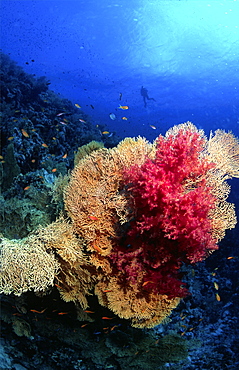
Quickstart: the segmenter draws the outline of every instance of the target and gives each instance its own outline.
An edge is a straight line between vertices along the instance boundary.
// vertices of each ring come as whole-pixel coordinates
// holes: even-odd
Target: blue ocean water
[[[1,0],[2,26],[1,33],[2,37],[1,48],[6,53],[29,73],[47,77],[51,83],[50,88],[73,102],[81,105],[84,112],[90,116],[93,123],[107,125],[108,129],[124,137],[142,135],[151,140],[173,125],[189,120],[208,132],[219,128],[233,131],[235,135],[239,134],[239,1],[221,1],[199,0],[195,1],[145,0],[118,1],[108,0],[57,0]],[[148,96],[156,99],[147,101],[146,108],[140,93],[141,85],[148,90]],[[130,107],[127,111],[118,109],[120,104]],[[110,113],[115,113],[115,121],[110,118]],[[156,126],[154,130],[150,125]]]

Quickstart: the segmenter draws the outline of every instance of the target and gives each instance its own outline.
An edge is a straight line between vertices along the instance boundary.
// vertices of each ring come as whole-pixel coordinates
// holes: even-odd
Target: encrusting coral
[[[160,135],[152,145],[140,137],[136,139],[126,138],[116,148],[110,149],[103,148],[95,151],[81,159],[73,171],[65,191],[64,202],[70,221],[61,219],[30,236],[33,245],[41,245],[40,252],[55,258],[52,270],[56,284],[64,300],[79,302],[82,308],[87,308],[87,296],[93,289],[101,305],[107,307],[120,317],[130,320],[132,326],[141,328],[154,326],[163,321],[178,304],[181,298],[187,294],[187,290],[178,276],[182,263],[191,264],[205,259],[210,253],[218,248],[218,242],[224,237],[226,229],[234,228],[236,221],[234,206],[226,201],[231,187],[224,181],[232,177],[239,177],[239,141],[231,134],[218,129],[208,140],[202,130],[198,130],[192,123],[188,122],[171,128],[164,136]],[[2,268],[9,277],[9,281],[2,279],[1,291],[5,293],[13,292],[18,294],[29,289],[38,290],[30,284],[25,283],[24,288],[13,288],[11,278],[16,275]],[[52,274],[49,283],[39,283],[40,290],[54,283]],[[2,255],[2,259],[6,262],[6,251]],[[29,245],[28,238],[21,245]]]

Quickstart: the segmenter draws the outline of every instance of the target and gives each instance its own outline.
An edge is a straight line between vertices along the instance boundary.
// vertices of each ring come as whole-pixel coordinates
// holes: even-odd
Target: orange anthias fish
[[[41,314],[45,312],[47,308],[43,309],[42,311],[38,311],[33,309],[30,310],[31,312]]]
[[[148,125],[153,129],[156,129],[156,126],[152,125]]]
[[[90,214],[89,218],[94,221],[98,220],[99,218],[95,216],[91,215]]]
[[[80,109],[82,107],[80,105],[76,103],[75,106],[76,107]]]
[[[47,148],[48,148],[48,146],[45,142],[44,144],[43,142],[42,147]]]
[[[151,281],[147,281],[143,283],[142,286],[144,286],[149,283],[154,283]]]
[[[122,117],[122,120],[128,120],[128,118],[126,117]]]
[[[80,122],[85,123],[86,123],[86,121],[82,119],[79,119]]]
[[[92,246],[94,249],[96,251],[101,254],[102,252],[102,251],[97,245],[93,244]]]
[[[103,316],[102,319],[105,320],[110,320],[114,318],[111,318]]]
[[[28,138],[29,136],[29,134],[23,129],[21,129],[21,131],[24,137]]]
[[[130,108],[127,106],[123,106],[121,105],[117,108],[124,110],[126,110]]]
[[[87,326],[88,325],[90,324],[88,323],[84,323],[86,324],[81,325],[81,328],[83,328]]]

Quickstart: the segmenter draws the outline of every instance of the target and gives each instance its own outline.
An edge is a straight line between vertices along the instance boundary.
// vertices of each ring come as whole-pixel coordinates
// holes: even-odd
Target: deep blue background
[[[201,0],[194,1],[130,0],[48,0],[2,0],[2,12],[1,49],[28,72],[40,76],[45,75],[51,82],[50,88],[76,103],[80,104],[83,111],[90,115],[94,124],[107,124],[108,128],[123,136],[133,136],[142,135],[151,140],[175,124],[189,120],[208,132],[220,128],[233,131],[239,137],[239,1],[223,0],[219,1]],[[149,93],[156,101],[149,101],[146,109],[139,91],[142,85],[148,89]],[[116,108],[121,104],[130,106],[126,112]],[[117,117],[113,122],[108,115],[113,112]],[[154,125],[158,129],[154,130],[149,125]],[[123,115],[127,117],[127,121],[122,120]],[[118,100],[122,93],[122,101]]]

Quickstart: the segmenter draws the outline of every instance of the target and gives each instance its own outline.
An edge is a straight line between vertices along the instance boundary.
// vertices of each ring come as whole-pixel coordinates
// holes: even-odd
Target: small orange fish
[[[14,137],[12,136],[10,137],[6,140],[10,141],[14,139]]]
[[[61,157],[64,159],[67,158],[67,154],[65,154]]]
[[[32,159],[31,162],[34,163],[37,161],[34,159]]]
[[[93,244],[93,248],[99,253],[102,253],[102,251],[97,245]]]
[[[79,119],[80,122],[85,123],[86,123],[86,121],[82,119]]]
[[[64,315],[68,314],[68,312],[59,312],[58,315]]]
[[[28,138],[29,136],[29,134],[23,129],[21,129],[21,131],[24,137]]]
[[[99,218],[95,216],[91,215],[90,214],[89,218],[94,221],[99,220]]]
[[[1,156],[0,154],[0,160],[4,159],[3,158],[2,154]]]
[[[218,284],[215,282],[214,281],[214,286],[217,291],[219,288]]]
[[[109,134],[109,131],[103,131],[102,133],[103,135],[108,134]]]
[[[126,117],[122,117],[122,120],[128,120],[128,118]]]
[[[217,293],[215,294],[217,301],[220,301],[221,299],[220,295]]]
[[[51,172],[55,173],[57,170],[57,168],[55,168],[51,170],[53,171]]]
[[[103,290],[104,293],[111,292],[113,291],[111,290],[107,289],[109,290]]]
[[[112,331],[117,327],[120,325],[114,325],[110,330]]]
[[[19,317],[23,315],[19,313],[15,313],[12,315],[16,316],[20,316]]]
[[[103,316],[102,319],[105,320],[110,320],[114,318],[111,318]]]
[[[156,126],[152,125],[148,125],[153,129],[156,129]]]
[[[119,108],[119,109],[126,110],[130,108],[128,106],[124,106],[120,105]]]
[[[143,283],[142,286],[144,286],[149,283],[154,283],[151,281],[147,281]]]
[[[59,287],[59,285],[55,283],[56,284],[54,284],[57,288],[62,289],[60,285]]]
[[[53,140],[56,140],[56,137],[52,137]]]
[[[41,311],[39,311],[32,309],[29,311],[36,313],[41,314],[45,312],[47,308],[46,308]]]
[[[75,107],[80,109],[82,107],[80,105],[76,103],[75,106]]]
[[[34,132],[37,130],[35,129],[30,130],[33,132]]]
[[[232,256],[231,256],[226,258],[229,260],[237,258]]]
[[[96,313],[94,311],[86,310],[83,311],[86,313],[92,313],[90,314]]]
[[[81,328],[83,328],[87,326],[88,325],[90,324],[88,323],[81,325]]]
[[[43,142],[42,147],[47,148],[48,148],[48,146],[45,142],[44,144]]]
[[[27,186],[22,190],[28,190],[30,187],[31,186]]]

